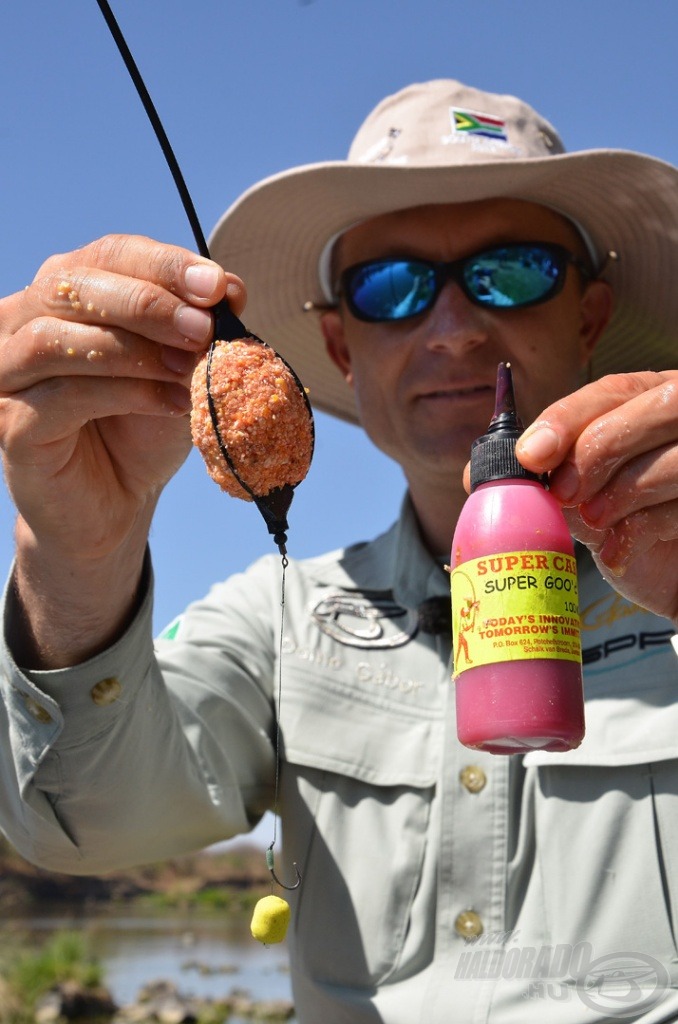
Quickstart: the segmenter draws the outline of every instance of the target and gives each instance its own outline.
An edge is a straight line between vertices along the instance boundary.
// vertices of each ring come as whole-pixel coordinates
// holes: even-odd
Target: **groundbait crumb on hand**
[[[290,906],[284,899],[275,895],[269,895],[259,900],[255,907],[251,923],[251,933],[254,938],[264,944],[281,943],[285,938],[290,918]]]
[[[268,346],[254,339],[245,338],[226,342],[217,342],[212,353],[210,369],[210,391],[222,440],[239,477],[258,498],[286,485],[294,486],[304,479],[309,469],[313,448],[313,425],[305,399],[294,376],[281,358]],[[248,500],[253,498],[238,482],[221,452],[211,418],[207,393],[207,372],[209,352],[199,362],[192,379],[191,394],[192,402],[191,427],[193,442],[202,455],[211,478],[230,495]]]

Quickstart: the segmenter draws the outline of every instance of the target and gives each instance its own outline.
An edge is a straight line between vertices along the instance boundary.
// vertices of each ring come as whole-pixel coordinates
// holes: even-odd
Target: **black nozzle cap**
[[[497,377],[495,411],[486,433],[475,440],[472,445],[470,466],[471,490],[484,483],[501,479],[523,479],[537,481],[544,484],[545,478],[526,469],[518,460],[515,453],[516,442],[523,432],[523,425],[516,412],[512,375],[510,363],[502,363],[498,364]]]

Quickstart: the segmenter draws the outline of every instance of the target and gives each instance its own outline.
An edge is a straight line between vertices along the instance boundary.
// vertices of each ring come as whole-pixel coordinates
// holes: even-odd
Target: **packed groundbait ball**
[[[313,425],[306,398],[298,381],[283,360],[268,346],[255,339],[244,338],[232,341],[216,343],[211,354],[209,387],[221,439],[236,472],[249,490],[241,485],[222,454],[212,421],[207,390],[208,352],[200,361],[193,375],[191,391],[192,404],[191,427],[193,442],[202,455],[211,478],[230,495],[250,501],[286,485],[294,486],[304,479],[309,469],[313,448]]]

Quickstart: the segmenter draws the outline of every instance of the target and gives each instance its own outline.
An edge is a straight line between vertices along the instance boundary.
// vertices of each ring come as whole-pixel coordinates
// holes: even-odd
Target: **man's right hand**
[[[33,667],[56,667],[82,660],[104,647],[123,627],[133,605],[151,519],[160,492],[190,451],[188,386],[194,365],[211,340],[213,325],[209,308],[225,296],[237,316],[244,306],[245,290],[241,280],[189,251],[136,236],[109,236],[70,254],[50,258],[25,290],[0,301],[0,440],[7,483],[18,510],[16,580],[27,627],[18,654]]]

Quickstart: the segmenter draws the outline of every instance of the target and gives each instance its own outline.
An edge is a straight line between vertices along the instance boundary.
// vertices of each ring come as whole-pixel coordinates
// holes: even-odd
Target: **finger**
[[[158,343],[188,348],[197,351],[204,349],[211,337],[213,326],[212,315],[209,310],[192,306],[154,282],[79,265],[67,271],[62,268],[56,273],[43,276],[25,292],[24,312],[27,323],[44,315],[66,322],[83,323],[103,327],[113,326],[145,337]]]
[[[115,416],[137,415],[163,417],[183,417],[190,411],[190,392],[180,384],[118,378],[101,379],[80,377],[51,378],[11,399],[0,398],[0,434],[3,450],[10,460],[16,464],[35,461],[37,451],[76,434],[89,421]],[[51,459],[52,453],[46,449],[46,458]]]
[[[641,560],[643,555],[652,550],[657,544],[678,540],[678,499],[645,509],[621,519],[614,527],[606,531],[595,551],[598,561],[609,569],[612,574],[618,577],[624,576],[632,564]],[[674,585],[673,567],[669,567],[672,585]],[[665,559],[660,565],[665,566]]]
[[[212,315],[206,307],[225,297],[236,315],[243,308],[246,296],[243,284],[235,275],[225,273],[217,264],[199,258],[186,250],[163,245],[141,237],[110,236],[74,253],[52,258],[45,263],[30,286],[0,303],[0,324],[4,335],[12,335],[32,319],[46,315],[73,322],[120,326],[165,344],[196,350],[204,349],[211,338],[213,327]]]
[[[246,295],[243,283],[236,275],[228,273],[216,263],[181,247],[158,242],[144,236],[111,234],[69,254],[53,256],[44,263],[36,277],[55,274],[61,269],[69,270],[76,266],[85,266],[150,281],[191,303],[209,307],[226,297],[235,314],[239,315],[245,305]]]
[[[551,471],[550,485],[556,497],[566,503],[580,503],[595,494],[624,464],[637,455],[649,451],[677,438],[676,422],[678,417],[678,375],[674,370],[610,376],[590,384],[549,407],[525,432],[517,444],[516,453],[525,467],[539,473]]]
[[[579,505],[579,510],[586,523],[598,529],[607,529],[633,513],[678,499],[678,445],[671,444],[639,456],[629,461],[592,497]]]
[[[167,345],[160,345],[124,330],[63,321],[53,317],[41,317],[4,342],[0,340],[0,392],[15,393],[51,377],[68,376],[99,376],[132,377],[172,381],[192,374],[199,354]]]

